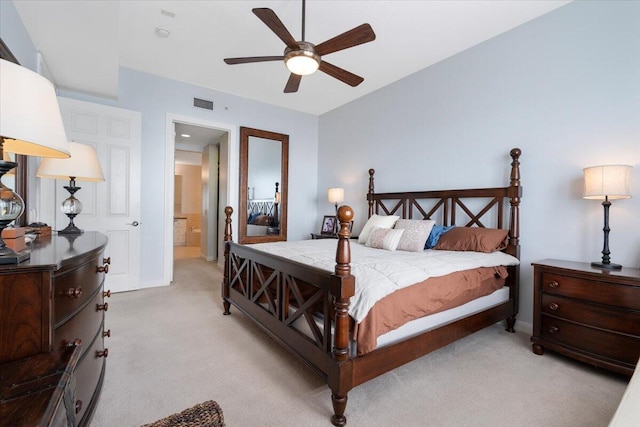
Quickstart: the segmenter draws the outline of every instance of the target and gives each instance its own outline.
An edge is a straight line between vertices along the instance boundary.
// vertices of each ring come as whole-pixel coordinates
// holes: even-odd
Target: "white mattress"
[[[395,251],[393,252],[352,243],[350,247],[351,251],[351,273],[355,276],[357,283],[355,294],[350,298],[349,315],[360,324],[377,301],[398,290],[415,284],[432,277],[444,276],[453,272],[485,267],[517,265],[520,261],[512,256],[502,252],[485,253],[465,251],[427,250],[419,252]],[[331,272],[335,270],[336,241],[329,239],[292,241],[248,245],[255,249],[309,265]]]
[[[506,286],[495,291],[491,294],[476,299],[460,306],[434,314],[423,317],[409,322],[399,328],[382,335],[378,337],[376,349],[387,346],[436,328],[458,320],[508,301],[509,297],[509,288]],[[300,318],[294,322],[293,326],[310,337],[312,337],[312,334],[307,323],[304,319]],[[357,351],[357,346],[355,341],[351,340],[350,351],[352,357],[356,357]],[[318,315],[315,319],[317,325],[322,331],[322,317]]]

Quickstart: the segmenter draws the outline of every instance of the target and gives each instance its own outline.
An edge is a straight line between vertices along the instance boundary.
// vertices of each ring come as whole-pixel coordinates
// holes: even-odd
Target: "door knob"
[[[127,223],[127,225],[131,225],[135,227],[137,227],[140,223],[138,221],[134,221],[131,223]]]

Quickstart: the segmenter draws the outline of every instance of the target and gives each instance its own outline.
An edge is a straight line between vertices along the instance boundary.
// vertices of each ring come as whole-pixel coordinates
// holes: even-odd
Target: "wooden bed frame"
[[[225,246],[225,262],[222,295],[225,315],[229,315],[231,304],[252,319],[273,338],[327,382],[332,392],[333,415],[331,419],[334,426],[344,426],[346,422],[345,412],[348,392],[358,385],[504,319],[507,324],[506,331],[513,332],[518,308],[519,267],[510,267],[506,284],[509,288],[509,300],[499,305],[393,344],[379,348],[358,357],[351,356],[349,304],[355,290],[356,278],[350,274],[350,241],[349,224],[355,214],[349,206],[341,206],[338,212],[340,227],[337,244],[335,269],[334,274],[232,242],[231,227],[232,207],[226,207]],[[368,214],[394,214],[410,220],[416,211],[427,220],[437,213],[443,218],[435,218],[440,225],[454,224],[464,216],[470,219],[464,226],[486,227],[483,217],[492,219],[492,228],[503,228],[503,213],[508,202],[509,217],[508,221],[509,239],[505,252],[518,258],[520,254],[519,233],[519,207],[522,194],[519,165],[520,148],[510,150],[511,164],[510,181],[508,187],[476,189],[382,193],[374,193],[374,169],[369,170]],[[311,308],[321,305],[325,321],[322,327],[317,326]],[[312,331],[312,338],[294,326],[295,321],[304,321]],[[467,200],[481,201],[482,207],[474,214]],[[301,288],[312,285],[314,292],[311,296],[303,295]],[[432,203],[431,208],[424,208],[423,203]],[[456,217],[456,211],[465,214]]]

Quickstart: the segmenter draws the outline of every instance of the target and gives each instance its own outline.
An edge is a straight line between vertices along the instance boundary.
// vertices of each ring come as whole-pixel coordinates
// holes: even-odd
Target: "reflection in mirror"
[[[239,220],[239,243],[253,243],[286,240],[287,189],[288,171],[288,135],[242,127],[240,134],[240,187]]]
[[[12,155],[11,161],[18,163],[18,166],[10,171],[4,178],[3,183],[8,187],[14,189],[15,192],[22,196],[24,204],[24,213],[14,221],[16,226],[22,226],[27,224],[27,212],[29,211],[28,200],[28,184],[27,163],[26,156],[22,155]],[[18,64],[19,62],[9,49],[2,39],[0,37],[0,58]],[[17,177],[15,174],[17,168]],[[7,160],[6,158],[2,160]]]

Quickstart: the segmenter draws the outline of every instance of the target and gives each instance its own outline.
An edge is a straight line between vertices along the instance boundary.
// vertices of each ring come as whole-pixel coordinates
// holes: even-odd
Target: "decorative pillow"
[[[250,224],[253,224],[253,221],[262,213],[258,212],[252,212],[249,217],[247,222]]]
[[[425,244],[425,249],[430,249],[436,246],[441,235],[445,233],[451,229],[455,227],[455,225],[450,226],[434,225],[427,240]]]
[[[396,229],[373,227],[369,234],[366,244],[366,246],[383,249],[391,251],[395,251],[402,236],[405,230],[403,229]]]
[[[366,243],[370,232],[373,227],[387,228],[388,229],[393,228],[394,224],[399,218],[399,216],[389,215],[391,216],[381,216],[374,213],[367,221],[365,225],[359,234],[358,243]]]
[[[425,244],[435,223],[433,220],[413,220],[399,219],[395,224],[394,229],[403,229],[404,231],[397,247],[398,250],[417,252],[421,252],[425,249]]]
[[[272,224],[273,218],[269,215],[259,215],[253,220],[252,224],[257,225],[259,225],[268,226]]]
[[[497,229],[473,227],[456,227],[440,237],[438,242],[434,249],[458,251],[494,252],[506,248],[508,236],[508,230],[504,229]]]

